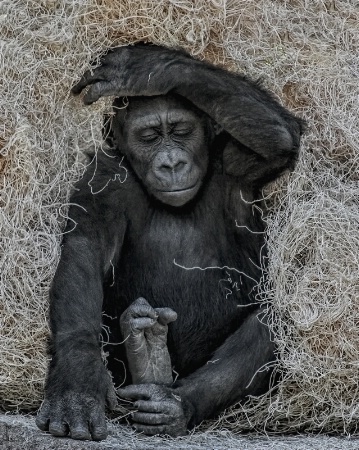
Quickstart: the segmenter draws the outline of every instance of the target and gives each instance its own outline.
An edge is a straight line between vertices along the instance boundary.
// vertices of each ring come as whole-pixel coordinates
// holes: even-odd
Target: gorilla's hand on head
[[[100,97],[107,96],[150,96],[167,94],[170,90],[174,88],[173,81],[175,77],[169,75],[169,70],[182,61],[186,62],[187,66],[192,59],[183,52],[169,49],[163,47],[140,44],[132,46],[125,46],[116,48],[109,51],[101,60],[101,65],[95,69],[87,71],[76,85],[72,89],[72,93],[76,95],[81,93],[85,87],[90,86],[90,87],[84,98],[84,104],[91,104],[97,101]],[[178,72],[178,68],[174,71]]]

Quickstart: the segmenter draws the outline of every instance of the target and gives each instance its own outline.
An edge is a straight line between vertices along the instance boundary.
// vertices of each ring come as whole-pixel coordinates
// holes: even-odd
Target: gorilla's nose
[[[188,168],[188,159],[187,161],[186,156],[183,152],[175,151],[167,151],[157,155],[155,162],[155,169],[156,173],[160,176],[165,177],[169,175],[182,175]]]
[[[187,164],[187,162],[183,160],[178,160],[180,161],[175,161],[162,163],[159,169],[162,172],[173,172],[177,173],[183,170]]]

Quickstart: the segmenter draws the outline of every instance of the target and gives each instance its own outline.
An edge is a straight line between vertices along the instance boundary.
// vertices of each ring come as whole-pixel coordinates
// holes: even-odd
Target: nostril
[[[173,172],[171,171],[177,172],[183,169],[184,167],[187,163],[183,161],[177,161],[179,162],[168,163],[164,164],[164,163],[160,165],[160,170],[166,172]]]
[[[174,168],[175,170],[179,170],[183,169],[186,164],[187,163],[183,161],[179,161],[175,166]]]

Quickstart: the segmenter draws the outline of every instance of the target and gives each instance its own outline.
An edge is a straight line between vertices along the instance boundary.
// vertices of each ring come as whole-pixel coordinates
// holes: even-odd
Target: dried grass
[[[357,0],[140,0],[136,2],[128,0],[2,0],[0,7],[0,131],[0,239],[1,243],[0,266],[0,406],[8,409],[37,407],[42,397],[43,383],[47,364],[45,342],[48,332],[46,321],[48,288],[58,261],[61,232],[67,211],[70,188],[83,172],[83,151],[101,145],[102,114],[108,110],[108,100],[86,108],[69,95],[69,89],[87,67],[91,58],[111,46],[142,40],[173,46],[182,46],[193,54],[259,79],[294,111],[308,120],[308,129],[299,163],[294,174],[283,178],[268,188],[266,194],[268,205],[269,284],[262,286],[262,296],[273,304],[272,326],[280,358],[277,369],[282,377],[278,390],[244,407],[230,410],[213,426],[241,430],[249,427],[278,431],[315,430],[354,433],[358,419],[359,317],[359,209],[359,134],[358,130],[359,66],[359,5]]]

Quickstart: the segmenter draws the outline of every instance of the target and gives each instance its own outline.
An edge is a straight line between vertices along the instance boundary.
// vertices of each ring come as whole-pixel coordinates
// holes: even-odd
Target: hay
[[[83,152],[91,147],[100,148],[102,115],[110,108],[107,100],[86,108],[69,95],[69,89],[87,67],[91,58],[111,46],[142,40],[183,47],[193,54],[258,78],[295,112],[308,120],[308,129],[299,163],[294,174],[284,177],[268,188],[265,194],[270,210],[268,215],[269,283],[261,287],[261,295],[272,303],[274,315],[271,322],[280,358],[277,370],[283,376],[278,389],[244,407],[230,410],[213,426],[241,430],[249,427],[279,431],[308,430],[354,433],[358,419],[359,315],[358,296],[359,238],[358,208],[359,154],[358,112],[359,80],[359,4],[352,0],[226,0],[57,0],[2,0],[0,7],[0,80],[1,86],[0,111],[0,228],[1,251],[0,258],[0,406],[7,409],[30,409],[39,406],[43,393],[43,383],[47,364],[45,342],[48,332],[46,322],[48,289],[59,257],[59,244],[68,206],[70,188],[83,172]]]

